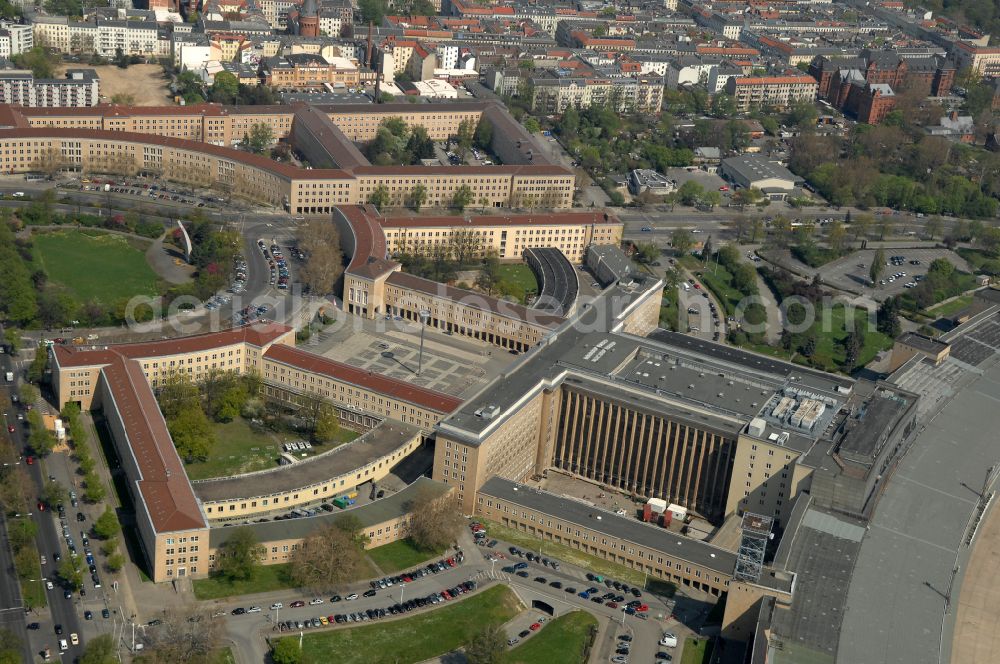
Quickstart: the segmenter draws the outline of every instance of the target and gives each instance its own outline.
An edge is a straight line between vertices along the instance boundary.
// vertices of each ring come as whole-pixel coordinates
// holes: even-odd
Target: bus
[[[24,179],[28,182],[40,182],[46,180],[46,176],[39,174],[26,174]]]

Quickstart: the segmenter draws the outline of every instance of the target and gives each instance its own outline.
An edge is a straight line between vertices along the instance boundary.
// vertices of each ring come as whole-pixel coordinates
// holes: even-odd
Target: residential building
[[[100,81],[94,69],[69,69],[63,79],[35,79],[31,71],[9,70],[0,70],[0,103],[31,107],[51,108],[56,107],[89,107],[99,103],[100,93]]]
[[[793,75],[771,76],[733,77],[728,79],[725,89],[726,93],[735,98],[737,107],[740,112],[747,112],[751,110],[770,107],[779,108],[787,108],[797,103],[815,101],[818,87],[817,81],[810,75]]]

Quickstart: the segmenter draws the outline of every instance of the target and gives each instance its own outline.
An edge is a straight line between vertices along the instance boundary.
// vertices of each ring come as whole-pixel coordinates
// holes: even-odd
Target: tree
[[[57,573],[67,587],[74,591],[80,589],[83,585],[83,575],[76,557],[71,556],[64,559],[59,565]]]
[[[334,406],[330,405],[323,409],[317,417],[312,432],[312,436],[313,442],[326,442],[333,441],[337,436],[340,430],[340,423],[338,415]]]
[[[883,249],[880,248],[875,251],[869,272],[869,276],[873,285],[875,285],[880,279],[885,269],[885,253]]]
[[[115,552],[107,558],[106,563],[107,569],[113,573],[117,573],[124,567],[125,561],[123,554],[119,552]]]
[[[843,343],[845,355],[845,359],[843,364],[843,368],[846,373],[852,372],[856,366],[863,343],[863,336],[858,334],[856,331],[851,331],[845,338]]]
[[[229,534],[228,538],[220,545],[215,567],[216,573],[231,580],[251,580],[255,576],[265,552],[264,547],[260,545],[253,530],[248,527],[236,527]]]
[[[454,140],[460,152],[465,156],[471,147],[475,136],[476,126],[472,117],[460,122]]]
[[[842,222],[838,221],[833,221],[830,225],[827,235],[827,243],[830,247],[832,249],[839,254],[843,249],[846,236],[846,231]]]
[[[116,664],[118,661],[115,645],[114,637],[110,634],[105,633],[98,636],[87,641],[84,651],[79,660],[79,664]]]
[[[340,238],[336,226],[327,220],[317,219],[310,219],[299,227],[299,246],[306,256],[305,262],[299,274],[299,279],[313,294],[322,295],[330,293],[343,272],[343,256],[340,246]]]
[[[65,502],[68,497],[68,491],[59,481],[49,481],[44,486],[41,497],[42,501],[47,504],[50,508],[54,508],[58,505]]]
[[[43,457],[48,456],[56,446],[57,442],[54,433],[47,429],[42,419],[37,410],[29,411],[28,420],[31,431],[28,441],[30,446],[38,456]]]
[[[293,553],[291,563],[291,572],[293,580],[301,587],[307,588],[315,592],[326,592],[356,579],[363,569],[361,549],[352,538],[352,534],[334,524],[328,524],[317,529],[304,540],[298,550]]]
[[[12,327],[7,327],[4,331],[4,340],[6,343],[8,351],[11,355],[17,355],[21,347],[21,335],[20,331]]]
[[[694,241],[690,231],[683,229],[675,229],[671,235],[671,245],[679,256],[687,255],[694,245]]]
[[[30,69],[36,79],[50,79],[55,78],[55,71],[60,61],[59,56],[55,53],[50,51],[41,44],[37,44],[27,51],[12,57],[15,64],[19,67],[26,69]],[[67,15],[64,11],[62,15]]]
[[[361,23],[366,24],[371,23],[377,25],[381,25],[386,11],[386,5],[384,0],[359,0],[357,4],[361,14]]]
[[[411,515],[407,534],[418,548],[427,551],[435,551],[442,550],[456,540],[461,526],[461,517],[453,501],[441,499],[426,489],[421,489],[407,506],[407,512]]]
[[[237,99],[239,91],[239,81],[235,75],[225,71],[215,74],[214,79],[209,92],[210,101],[223,104],[233,104]]]
[[[880,306],[877,311],[876,318],[876,324],[878,331],[893,339],[894,339],[901,333],[901,326],[899,320],[899,313],[901,305],[898,297],[888,297]]]
[[[700,201],[703,205],[708,205],[710,209],[712,209],[721,203],[721,193],[716,190],[710,190],[705,192]]]
[[[380,210],[388,207],[390,200],[390,193],[388,187],[385,185],[379,184],[369,196],[367,202]]]
[[[637,245],[636,252],[636,260],[641,263],[652,263],[660,256],[660,248],[654,242],[642,242]]]
[[[532,134],[537,133],[541,130],[541,126],[536,118],[529,116],[522,121],[522,125],[524,126],[525,130]]]
[[[728,94],[720,93],[714,96],[711,105],[711,114],[717,118],[732,118],[737,114],[738,110],[735,98]]]
[[[480,148],[484,150],[489,150],[493,137],[493,124],[483,116],[480,120],[476,128],[474,136],[474,143]]]
[[[705,192],[703,186],[695,180],[688,180],[681,185],[677,191],[678,195],[678,199],[683,205],[693,206],[701,199]]]
[[[168,419],[168,429],[179,455],[186,460],[205,460],[215,443],[215,433],[208,419],[200,405],[196,406],[187,408],[172,418]]]
[[[500,664],[504,659],[508,648],[506,635],[501,625],[494,623],[489,623],[479,630],[465,646],[465,653],[468,664]]]
[[[28,380],[33,383],[37,383],[42,380],[48,367],[49,354],[47,349],[43,347],[39,347],[36,352],[32,362],[29,366],[27,373]]]
[[[426,186],[418,182],[411,190],[409,196],[409,205],[415,212],[419,212],[421,208],[427,200],[428,194]]]
[[[708,236],[704,242],[700,256],[702,261],[706,262],[710,260],[713,254],[713,246],[711,236]]]
[[[353,542],[363,548],[371,540],[364,531],[364,526],[360,519],[355,515],[351,513],[346,513],[335,521],[336,527],[348,534]]]
[[[93,471],[85,476],[84,480],[85,484],[85,490],[83,494],[84,500],[89,503],[94,504],[101,502],[106,497],[106,491],[104,486],[99,477]]]
[[[943,225],[940,217],[936,215],[932,215],[926,222],[925,229],[926,234],[929,239],[933,239],[941,233]]]
[[[474,199],[474,193],[470,186],[462,184],[455,192],[452,198],[452,206],[462,212]]]
[[[110,506],[106,506],[105,510],[95,522],[93,528],[94,533],[98,538],[106,540],[116,536],[120,531],[121,527],[117,516],[115,512]]]
[[[272,661],[276,664],[302,664],[304,656],[297,638],[283,638],[277,640],[274,644],[270,654]],[[362,4],[367,0],[360,0]]]
[[[274,141],[274,136],[273,131],[270,125],[261,121],[251,126],[245,142],[245,147],[250,151],[257,154],[262,154],[271,146]]]
[[[208,607],[198,608],[191,606],[178,606],[166,610],[159,616],[163,623],[146,633],[150,649],[155,657],[154,661],[161,664],[174,663],[208,664],[215,660],[213,656],[221,645],[224,626],[222,621],[212,616],[212,612]]]
[[[499,285],[500,277],[500,265],[499,258],[496,251],[490,250],[483,258],[483,263],[475,282],[476,287],[492,296],[494,290]]]
[[[756,281],[757,275],[756,271],[750,263],[739,263],[732,272],[733,275],[732,280],[733,287],[745,295],[751,295],[757,292],[757,285]]]
[[[166,419],[170,419],[189,409],[200,406],[200,398],[198,386],[189,378],[188,374],[178,371],[167,374],[158,390],[157,397],[160,408]]]

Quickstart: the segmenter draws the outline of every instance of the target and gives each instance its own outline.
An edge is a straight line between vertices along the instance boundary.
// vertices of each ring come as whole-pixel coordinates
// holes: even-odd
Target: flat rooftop
[[[602,389],[608,396],[649,408],[694,416],[699,424],[712,426],[733,434],[754,417],[775,394],[787,387],[825,397],[835,404],[843,404],[855,383],[851,379],[806,369],[786,362],[708,342],[691,343],[689,337],[658,330],[645,338],[614,331],[620,313],[640,298],[654,283],[648,280],[630,288],[622,284],[609,288],[587,303],[581,303],[578,314],[565,323],[439,425],[442,433],[475,444],[504,419],[518,402],[544,387],[552,387],[569,378],[587,382],[587,389]],[[805,449],[823,430],[797,436],[794,447]]]
[[[735,568],[736,556],[731,552],[700,541],[685,538],[662,528],[600,509],[590,504],[556,495],[494,476],[479,489],[479,494],[527,507],[566,522],[585,527],[614,539],[622,540],[663,553],[673,559],[684,560],[718,572],[727,577],[731,576]]]
[[[212,502],[271,495],[310,486],[352,472],[378,458],[388,455],[419,435],[420,429],[394,420],[388,420],[357,439],[332,450],[293,464],[227,478],[210,479],[191,482],[196,496],[203,502]]]
[[[268,542],[291,539],[298,539],[307,537],[319,529],[335,523],[346,515],[351,515],[358,518],[364,528],[407,515],[409,505],[416,497],[424,492],[429,492],[436,496],[443,495],[452,488],[447,485],[425,477],[421,477],[401,491],[387,495],[381,499],[334,513],[323,513],[310,517],[246,524],[245,527],[251,528],[259,542]],[[216,549],[223,544],[239,529],[235,527],[212,527],[209,532],[209,542],[210,548]]]

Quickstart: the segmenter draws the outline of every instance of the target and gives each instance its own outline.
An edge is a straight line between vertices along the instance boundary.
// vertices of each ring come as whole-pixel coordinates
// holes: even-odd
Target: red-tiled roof
[[[377,212],[373,207],[351,206],[339,206],[334,209],[339,212],[346,218],[349,227],[354,237],[354,253],[346,269],[350,273],[355,272],[368,263],[369,258],[384,260],[387,252],[384,234],[376,219]]]
[[[280,345],[272,345],[264,355],[264,358],[306,371],[323,374],[365,389],[390,396],[439,413],[450,413],[461,405],[462,400],[446,394],[414,385],[376,373],[338,362],[290,346]]]
[[[133,359],[167,356],[202,351],[245,342],[260,347],[272,342],[291,331],[291,327],[276,323],[259,323],[216,332],[154,341],[112,345],[103,347],[54,345],[53,349],[59,366],[64,367],[92,366],[104,364],[111,361],[117,356]]]
[[[467,217],[455,216],[382,217],[379,221],[383,228],[416,228],[448,226],[565,225],[582,225],[589,224],[600,225],[621,223],[616,217],[603,213],[587,212],[583,213],[567,212],[568,213],[507,215],[475,215]]]
[[[174,446],[155,398],[139,364],[118,355],[113,362],[103,368],[102,374],[128,438],[128,443],[140,474],[136,484],[155,531],[159,533],[203,528],[207,527],[198,505],[189,480]]]
[[[472,174],[485,176],[496,175],[542,175],[565,176],[572,175],[572,171],[568,168],[556,165],[515,165],[483,166],[429,166],[416,168],[408,166],[366,166],[355,168],[353,172],[356,177],[365,176],[384,176],[407,175],[413,177],[447,175],[465,175]]]

